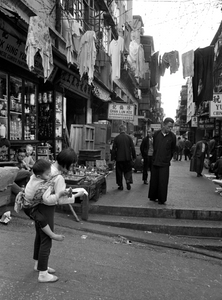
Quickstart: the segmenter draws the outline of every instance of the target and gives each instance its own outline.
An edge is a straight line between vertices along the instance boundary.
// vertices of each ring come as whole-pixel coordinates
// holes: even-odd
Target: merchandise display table
[[[84,176],[81,178],[80,178],[73,176],[73,178],[65,179],[66,185],[67,187],[78,188],[83,188],[88,192],[89,196],[88,195],[89,200],[93,200],[96,201],[99,199],[100,193],[105,194],[106,194],[107,188],[106,183],[106,179],[107,175],[99,175],[94,177],[93,178],[92,176],[90,181],[87,181],[85,176]]]
[[[104,161],[98,160],[95,167],[94,161],[91,165],[87,160],[87,167],[85,166],[75,167],[71,170],[69,172],[65,178],[66,185],[69,189],[70,186],[72,189],[79,188],[84,188],[88,192],[88,196],[84,196],[81,200],[81,212],[83,221],[88,219],[89,204],[89,200],[97,201],[101,193],[106,195],[107,189],[107,185],[106,178],[110,173],[107,166],[104,165]],[[70,207],[72,213],[72,207]],[[74,213],[75,218],[77,219]]]

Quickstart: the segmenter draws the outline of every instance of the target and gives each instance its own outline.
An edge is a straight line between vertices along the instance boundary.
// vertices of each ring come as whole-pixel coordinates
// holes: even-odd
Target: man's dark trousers
[[[158,199],[158,202],[163,203],[167,201],[168,184],[169,180],[169,166],[159,167],[161,166],[154,166],[153,164],[152,168],[151,173],[150,187],[148,197],[149,199],[154,200]]]
[[[152,164],[152,156],[146,156],[144,157],[143,168],[143,172],[142,179],[143,181],[147,181],[148,177],[148,170],[150,169],[151,172]]]
[[[116,182],[118,186],[123,186],[123,174],[126,182],[127,183],[133,183],[132,176],[132,168],[131,161],[117,161],[116,164]]]

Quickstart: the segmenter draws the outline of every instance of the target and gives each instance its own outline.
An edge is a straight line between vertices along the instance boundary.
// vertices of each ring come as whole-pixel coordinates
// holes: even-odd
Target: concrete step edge
[[[173,208],[167,208],[160,206],[158,208],[130,207],[110,206],[96,205],[94,204],[89,206],[89,213],[92,214],[116,215],[119,216],[135,216],[139,217],[162,218],[182,219],[201,220],[207,220],[218,221],[222,220],[222,210],[209,210],[200,208],[195,209]]]
[[[160,233],[175,235],[180,235],[212,237],[221,237],[222,229],[222,223],[217,221],[201,221],[201,223],[196,220],[179,220],[150,218],[146,218],[120,217],[110,217],[98,215],[94,216],[90,215],[88,222],[93,223],[116,227],[125,228],[142,231]]]

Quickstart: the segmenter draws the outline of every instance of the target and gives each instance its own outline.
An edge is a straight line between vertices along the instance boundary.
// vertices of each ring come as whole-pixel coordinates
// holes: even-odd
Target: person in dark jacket
[[[148,168],[151,172],[152,165],[153,147],[153,133],[151,128],[148,128],[147,132],[147,136],[143,139],[141,144],[140,147],[141,154],[144,161],[143,162],[143,172],[142,179],[144,183],[144,184],[148,184],[148,180],[147,182],[148,176]]]
[[[132,174],[132,161],[136,159],[136,153],[134,145],[132,138],[128,135],[126,133],[126,126],[122,124],[119,128],[120,134],[114,138],[112,150],[111,155],[111,159],[116,161],[116,181],[119,190],[123,190],[123,176],[124,176],[126,183],[127,189],[129,190],[131,189],[131,185],[129,184],[133,183]]]
[[[170,118],[166,118],[163,122],[162,129],[155,132],[153,138],[153,150],[154,148],[153,157],[153,161],[151,173],[150,186],[149,190],[148,197],[150,201],[154,201],[158,200],[158,204],[163,204],[167,201],[167,197],[169,176],[169,172],[170,162],[172,158],[175,151],[176,143],[176,138],[175,134],[171,132],[172,128],[173,128],[174,120]]]
[[[193,158],[195,161],[195,172],[197,173],[197,177],[201,177],[203,176],[202,173],[204,165],[204,161],[207,156],[208,158],[208,150],[207,137],[204,136],[201,140],[196,143],[196,146],[193,154]]]
[[[185,160],[187,160],[187,157],[190,161],[191,157],[191,150],[192,144],[185,136],[184,141],[184,152]]]

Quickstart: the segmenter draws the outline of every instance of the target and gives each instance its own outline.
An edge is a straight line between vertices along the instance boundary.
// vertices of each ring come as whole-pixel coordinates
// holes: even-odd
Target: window
[[[61,0],[61,5],[62,3],[63,9],[64,9],[70,13],[74,18],[77,21],[83,26],[83,7],[82,0]]]

